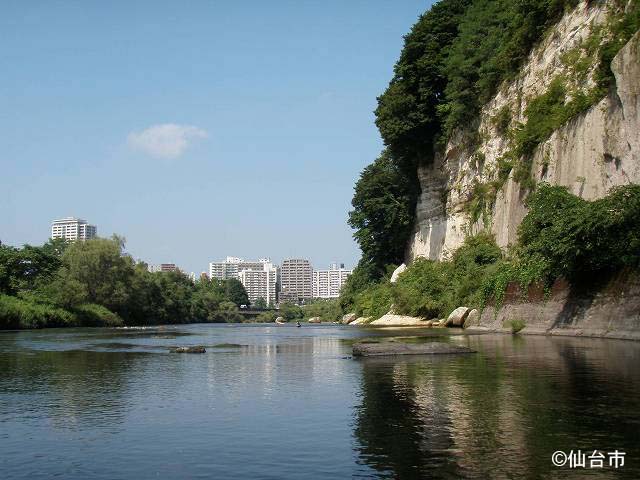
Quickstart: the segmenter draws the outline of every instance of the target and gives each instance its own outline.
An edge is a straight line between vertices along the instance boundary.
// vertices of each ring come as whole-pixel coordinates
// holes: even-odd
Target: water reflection
[[[172,474],[179,478],[438,478],[583,478],[585,472],[604,477],[640,478],[636,460],[640,454],[635,436],[639,426],[640,378],[636,366],[640,357],[640,344],[629,342],[505,336],[457,336],[438,339],[467,344],[479,353],[457,357],[421,357],[350,360],[350,342],[358,337],[391,335],[398,333],[333,327],[281,328],[266,326],[193,326],[135,332],[92,329],[8,333],[0,335],[0,474],[4,478],[155,478]],[[562,471],[551,466],[552,451],[573,449],[626,450],[628,463],[623,471]],[[205,355],[168,354],[169,345],[207,345]]]
[[[479,336],[460,338],[479,351],[475,356],[396,359],[363,359],[362,364],[362,402],[356,413],[355,435],[358,440],[359,461],[374,467],[382,477],[413,478],[555,478],[561,474],[565,478],[583,478],[587,474],[602,478],[618,477],[639,478],[637,433],[639,424],[640,380],[637,367],[640,356],[640,346],[634,343],[610,341],[533,337]],[[555,450],[611,451],[617,448],[627,452],[627,464],[623,470],[572,470],[555,468],[549,459]]]
[[[115,431],[123,423],[128,403],[126,399],[130,374],[144,369],[145,361],[144,354],[107,353],[86,351],[67,351],[61,352],[33,351],[24,355],[0,355],[0,400],[0,423],[25,418],[42,419],[44,414],[52,428],[86,428],[107,426]]]

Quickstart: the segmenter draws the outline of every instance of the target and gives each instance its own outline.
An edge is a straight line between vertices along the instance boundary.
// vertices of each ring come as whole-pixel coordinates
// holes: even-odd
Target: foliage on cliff
[[[379,281],[368,286],[351,297],[351,305],[345,305],[346,310],[352,310],[360,316],[378,318],[388,312],[392,306],[395,313],[431,319],[444,317],[459,305],[477,305],[481,303],[482,287],[501,260],[502,254],[491,236],[484,234],[468,237],[462,247],[456,251],[448,261],[434,261],[421,258],[416,259],[405,272],[400,275],[396,283],[392,284],[388,280],[388,276]]]
[[[67,243],[63,241],[50,241],[41,247],[26,246],[21,249],[0,245],[0,328],[32,328],[62,326],[110,326],[126,324],[156,324],[201,321],[221,322],[241,320],[236,306],[249,301],[242,285],[238,280],[218,281],[204,280],[194,283],[181,272],[148,272],[145,264],[137,263],[129,256],[123,253],[124,243],[119,237],[108,239],[95,239],[84,242]]]
[[[587,201],[569,193],[565,187],[541,184],[527,201],[528,212],[518,230],[518,244],[510,261],[504,263],[484,286],[484,299],[493,297],[500,305],[508,282],[516,282],[525,288],[533,282],[540,282],[549,287],[556,278],[564,277],[574,284],[588,283],[597,278],[628,268],[636,269],[640,267],[640,185],[627,185],[614,188],[602,199]]]
[[[565,11],[577,4],[577,0],[524,0],[517,2],[509,0],[442,0],[420,17],[407,36],[388,88],[378,99],[376,123],[386,147],[382,157],[364,171],[357,183],[350,223],[356,230],[355,237],[363,250],[362,275],[371,279],[380,279],[387,264],[402,263],[404,248],[411,232],[418,190],[417,167],[432,161],[439,141],[449,136],[457,125],[468,125],[474,121],[482,104],[492,96],[501,82],[515,75],[532,48]],[[381,186],[380,168],[393,179]]]
[[[401,171],[388,152],[384,152],[375,162],[364,169],[356,186],[352,204],[354,209],[349,213],[348,224],[357,231],[353,234],[362,251],[362,259],[359,266],[360,271],[366,271],[368,277],[379,278],[383,275],[387,265],[401,262],[404,256],[404,249],[412,224],[417,187],[406,174]]]
[[[525,290],[532,282],[549,286],[560,277],[566,278],[574,285],[613,273],[625,268],[639,269],[640,265],[640,185],[628,185],[615,188],[604,198],[593,201],[586,201],[572,194],[564,187],[541,184],[526,202],[529,210],[519,228],[517,245],[505,257],[489,235],[483,234],[468,237],[463,245],[446,261],[434,261],[418,258],[399,277],[395,285],[389,282],[388,277],[344,298],[346,308],[364,316],[379,317],[393,308],[396,313],[426,318],[444,317],[459,305],[482,308],[491,298],[500,306],[508,283],[517,282]]]

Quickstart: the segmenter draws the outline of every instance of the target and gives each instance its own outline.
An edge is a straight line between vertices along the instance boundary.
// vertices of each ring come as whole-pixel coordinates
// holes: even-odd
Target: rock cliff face
[[[524,202],[526,191],[513,177],[513,170],[497,192],[487,215],[474,221],[467,210],[476,185],[496,178],[500,160],[510,149],[509,135],[495,123],[500,112],[508,108],[511,126],[526,121],[525,109],[531,100],[545,92],[552,80],[560,76],[574,80],[575,74],[567,59],[593,38],[593,33],[610,20],[613,1],[600,2],[583,2],[564,17],[531,54],[516,79],[503,85],[491,101],[484,106],[477,124],[458,130],[449,140],[443,153],[437,154],[433,164],[418,171],[422,192],[418,200],[414,232],[407,248],[407,262],[421,255],[433,259],[442,259],[462,244],[466,235],[485,229],[492,231],[499,245],[504,248],[516,240],[517,228],[526,213]],[[532,157],[532,177],[535,181],[567,186],[570,191],[587,199],[601,198],[613,186],[640,182],[640,32],[636,34],[615,57],[611,66],[616,82],[606,97],[553,132],[551,136],[537,147]],[[578,86],[583,89],[593,87],[593,64],[583,75]]]

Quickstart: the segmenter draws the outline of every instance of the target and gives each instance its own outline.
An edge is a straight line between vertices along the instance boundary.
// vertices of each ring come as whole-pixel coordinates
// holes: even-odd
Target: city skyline
[[[319,265],[328,265],[338,257],[353,266],[361,256],[346,221],[355,182],[363,168],[377,158],[383,146],[374,123],[375,98],[386,89],[406,31],[430,3],[411,0],[401,2],[252,3],[251,14],[231,2],[191,2],[188,8],[171,2],[140,2],[133,6],[124,2],[41,3],[37,8],[19,2],[0,5],[3,40],[0,55],[10,67],[4,72],[0,100],[7,115],[0,116],[0,148],[3,170],[0,182],[0,240],[7,245],[42,244],[49,238],[45,227],[52,219],[72,215],[97,223],[101,237],[124,236],[128,253],[151,264],[172,262],[189,271],[203,271],[211,253],[233,251],[247,258],[257,258],[266,250],[275,259],[304,256]]]

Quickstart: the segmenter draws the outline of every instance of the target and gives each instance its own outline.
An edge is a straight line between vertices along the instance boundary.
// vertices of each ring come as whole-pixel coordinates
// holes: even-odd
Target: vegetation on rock
[[[380,159],[365,169],[357,183],[350,220],[364,255],[348,290],[350,298],[345,304],[353,301],[354,292],[362,290],[369,282],[379,280],[386,274],[388,265],[402,263],[405,246],[411,233],[418,191],[417,166],[431,163],[437,153],[458,127],[470,128],[477,124],[480,109],[497,91],[502,83],[514,78],[534,47],[565,13],[579,4],[578,0],[441,0],[419,18],[408,34],[388,88],[378,99],[376,122],[386,147]],[[513,170],[513,178],[530,191],[536,186],[531,174],[532,155],[535,149],[562,125],[590,107],[606,95],[614,80],[610,62],[620,49],[640,27],[640,1],[632,0],[628,2],[611,3],[607,21],[602,25],[592,27],[591,35],[578,46],[561,57],[566,71],[551,82],[546,91],[534,98],[525,100],[525,120],[521,125],[513,121],[514,114],[509,106],[504,106],[492,120],[495,129],[513,144],[498,161],[497,167],[488,181],[477,182],[467,207],[472,224],[482,218],[486,224],[497,194]],[[483,152],[478,150],[476,164],[483,164]]]
[[[637,269],[640,265],[640,185],[628,185],[615,188],[604,198],[588,202],[572,194],[564,187],[541,184],[527,201],[528,213],[519,227],[517,245],[505,256],[487,232],[467,237],[464,243],[447,261],[434,261],[418,258],[399,276],[396,283],[390,283],[387,276],[356,293],[348,292],[349,302],[343,298],[345,310],[353,311],[360,316],[380,317],[393,308],[394,313],[431,319],[444,317],[460,305],[481,309],[492,299],[498,308],[502,303],[508,285],[515,281],[525,293],[528,286],[535,283],[548,287],[558,278],[566,278],[575,285],[627,268]]]

